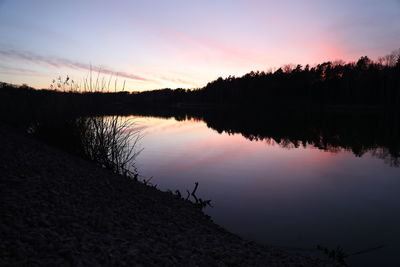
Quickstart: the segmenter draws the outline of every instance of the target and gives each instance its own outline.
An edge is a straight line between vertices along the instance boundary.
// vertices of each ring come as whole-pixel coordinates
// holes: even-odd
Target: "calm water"
[[[213,208],[206,208],[205,212],[212,216],[213,220],[227,229],[246,238],[269,244],[294,247],[313,248],[318,244],[331,248],[341,245],[347,253],[384,245],[384,248],[349,258],[348,262],[353,266],[400,266],[400,259],[396,256],[400,251],[400,168],[396,167],[396,151],[390,148],[378,145],[380,132],[374,136],[373,141],[364,146],[363,140],[371,138],[356,136],[357,129],[349,129],[350,135],[354,135],[354,143],[347,142],[351,137],[340,136],[327,128],[331,135],[324,135],[320,132],[316,136],[331,141],[319,140],[318,144],[309,140],[315,137],[302,137],[295,138],[283,133],[279,136],[273,130],[270,137],[260,127],[258,135],[248,131],[249,127],[234,130],[225,124],[216,130],[216,121],[194,119],[133,116],[143,135],[140,146],[144,149],[138,157],[136,165],[142,176],[153,177],[152,182],[163,190],[178,189],[182,192],[193,188],[194,182],[199,181],[198,195],[204,199],[212,199]],[[310,128],[321,131],[321,127]],[[386,136],[394,133],[390,129]],[[227,123],[222,117],[221,123]]]

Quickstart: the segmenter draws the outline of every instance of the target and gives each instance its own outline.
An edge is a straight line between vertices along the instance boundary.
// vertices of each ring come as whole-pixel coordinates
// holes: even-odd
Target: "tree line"
[[[173,90],[169,89],[156,90],[138,93],[133,95],[134,103],[157,104],[198,103],[205,103],[223,105],[305,105],[309,104],[320,105],[375,106],[398,107],[400,103],[400,49],[375,61],[366,56],[361,57],[357,62],[346,63],[342,61],[325,62],[312,67],[308,65],[286,65],[274,71],[252,71],[240,77],[230,76],[226,78],[221,77],[209,83],[204,87],[194,90],[177,89]]]
[[[34,90],[27,85],[17,86],[5,83],[0,83],[0,94],[3,106],[14,107],[19,105],[26,102],[26,106],[42,104],[43,108],[53,103],[56,108],[64,107],[72,111],[72,107],[80,113],[94,112],[98,113],[107,112],[124,111],[128,112],[136,107],[143,106],[155,107],[159,106],[192,107],[202,107],[200,108],[229,106],[242,107],[324,107],[331,106],[354,107],[382,107],[397,110],[400,106],[400,49],[389,54],[374,61],[367,56],[363,56],[355,62],[346,63],[342,61],[325,62],[314,66],[290,65],[283,66],[275,71],[252,71],[240,77],[231,76],[224,78],[219,78],[198,89],[163,89],[140,92],[117,92],[111,93],[106,90],[86,91],[69,90],[65,88],[58,91],[56,86],[51,90]],[[58,83],[65,85],[61,80]]]

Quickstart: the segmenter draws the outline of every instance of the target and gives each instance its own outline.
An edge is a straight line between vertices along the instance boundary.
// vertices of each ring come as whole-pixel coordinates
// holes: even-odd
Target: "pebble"
[[[267,246],[248,241],[228,232],[216,224],[191,202],[178,199],[175,195],[145,186],[141,183],[114,174],[91,163],[48,146],[0,124],[0,163],[0,175],[1,209],[2,217],[0,221],[0,266],[197,266],[340,266],[327,260],[294,253],[286,250]]]

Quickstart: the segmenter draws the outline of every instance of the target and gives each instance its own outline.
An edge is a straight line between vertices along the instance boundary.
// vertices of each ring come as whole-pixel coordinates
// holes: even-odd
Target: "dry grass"
[[[85,156],[105,168],[110,169],[114,172],[120,174],[127,176],[134,176],[136,173],[133,163],[134,160],[141,150],[137,150],[137,144],[141,137],[139,130],[134,128],[134,121],[118,116],[102,116],[100,117],[93,117],[81,118],[77,120],[77,126],[80,130],[80,138]]]

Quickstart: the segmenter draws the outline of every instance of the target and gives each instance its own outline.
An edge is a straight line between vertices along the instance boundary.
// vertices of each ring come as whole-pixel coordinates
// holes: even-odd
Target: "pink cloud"
[[[19,60],[23,60],[32,62],[36,64],[44,64],[49,65],[53,67],[59,68],[64,67],[72,69],[89,71],[93,71],[97,73],[109,75],[114,75],[118,77],[134,80],[141,81],[153,81],[146,78],[133,74],[121,71],[115,71],[109,68],[104,67],[98,68],[94,68],[89,64],[87,64],[63,58],[43,56],[34,54],[29,52],[24,52],[13,50],[0,50],[0,56],[11,58]]]
[[[186,33],[162,26],[153,26],[145,25],[154,31],[161,33],[163,37],[171,41],[178,46],[182,45],[185,48],[180,50],[180,54],[183,54],[195,60],[200,61],[206,60],[208,62],[216,59],[225,62],[234,62],[240,64],[245,62],[258,61],[260,60],[260,55],[250,48],[236,45],[231,43],[228,45],[216,40],[209,38],[195,38],[191,35]]]

